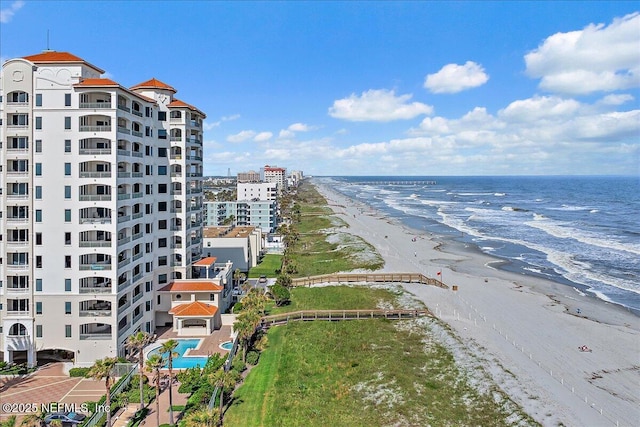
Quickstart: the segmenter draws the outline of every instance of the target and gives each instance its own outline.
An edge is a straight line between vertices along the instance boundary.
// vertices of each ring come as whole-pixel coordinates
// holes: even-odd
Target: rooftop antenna
[[[51,51],[50,47],[49,30],[48,28],[47,30],[47,44],[45,52],[49,52]]]

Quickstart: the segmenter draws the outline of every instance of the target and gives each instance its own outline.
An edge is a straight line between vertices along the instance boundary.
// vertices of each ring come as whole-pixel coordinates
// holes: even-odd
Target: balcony
[[[28,310],[12,310],[11,308],[7,308],[7,317],[31,317],[31,312]]]
[[[143,273],[141,273],[143,272],[139,273],[133,276],[132,282],[134,283],[141,279],[143,277]]]
[[[131,325],[133,324],[129,323],[128,323],[119,330],[118,335],[119,338],[123,336],[128,329],[130,329]]]
[[[123,303],[118,303],[118,311],[121,312],[122,312],[131,306],[131,300],[128,300]]]
[[[126,134],[131,134],[131,131],[125,127],[119,126],[118,125],[117,130],[118,132]]]
[[[131,113],[137,116],[141,117],[143,116],[141,112],[137,110],[132,110]]]
[[[128,107],[124,105],[118,104],[117,107],[120,110],[127,112],[131,112],[131,109]]]
[[[90,270],[94,271],[107,270],[111,270],[112,268],[111,264],[97,263],[93,264],[80,264],[79,269],[85,271]]]
[[[8,270],[15,271],[25,271],[29,269],[30,268],[29,264],[7,264],[6,267]]]
[[[130,242],[131,241],[131,237],[129,236],[124,236],[126,237],[119,238],[118,241],[118,246],[123,245]]]
[[[141,218],[144,214],[141,212],[139,213],[134,213],[132,217],[133,219],[137,219]]]
[[[110,155],[112,152],[111,148],[80,148],[79,150],[79,154],[82,155]]]
[[[86,218],[80,218],[79,220],[80,224],[111,224],[111,218],[109,217],[94,217],[88,218],[84,217]]]
[[[137,254],[136,254],[132,257],[132,261],[136,261],[136,260],[141,258],[143,255],[143,253],[141,252]]]
[[[6,290],[7,294],[16,294],[20,295],[29,294],[31,290],[29,287],[7,287]]]
[[[143,292],[139,292],[139,293],[134,295],[132,299],[133,304],[142,298],[144,294]]]
[[[89,241],[80,241],[79,243],[79,247],[111,247],[113,243],[109,240],[110,241],[100,240],[93,240]]]
[[[120,292],[126,289],[132,284],[131,280],[128,280],[128,279],[118,284],[118,292]]]
[[[142,152],[134,151],[132,152],[132,156],[141,158],[143,157],[143,153]]]
[[[131,172],[119,171],[117,175],[119,179],[120,178],[130,178],[131,176]]]
[[[171,136],[170,139],[171,142],[182,142],[183,138],[182,136]]]
[[[29,196],[28,194],[18,193],[7,193],[6,196],[8,200],[26,200],[30,197]]]
[[[91,310],[80,310],[79,312],[79,316],[82,317],[108,317],[112,315],[112,310],[110,309],[93,309]]]
[[[29,221],[28,217],[7,217],[6,220],[9,223],[15,224],[19,224],[28,223]]]
[[[110,132],[111,130],[111,125],[80,125],[79,130],[82,132]]]
[[[130,156],[131,154],[131,152],[129,150],[123,149],[118,148],[117,150],[117,154],[120,156]]]
[[[127,265],[131,262],[131,259],[128,258],[119,262],[118,263],[118,269],[120,269]]]
[[[141,198],[143,197],[143,193],[141,192],[136,192],[132,194],[132,198]]]
[[[7,244],[8,246],[17,247],[22,247],[30,245],[28,240],[7,240]]]
[[[118,193],[118,200],[126,200],[131,198],[131,195],[127,193]]]
[[[138,137],[142,137],[143,135],[143,133],[138,131],[132,130],[131,133],[133,136]]]
[[[89,172],[85,171],[85,172],[80,171],[82,172],[79,172],[79,177],[82,178],[111,178],[111,173],[110,171],[106,171],[98,172],[97,171]]]
[[[82,109],[111,109],[111,102],[80,102],[79,104],[79,108]]]
[[[124,216],[118,216],[117,224],[118,222],[118,224],[122,223],[127,222],[130,220],[131,220],[131,216],[127,215],[122,215]]]
[[[79,336],[80,340],[110,340],[113,338],[112,337],[111,333],[84,333],[86,334],[81,333]]]
[[[92,195],[80,195],[79,198],[80,201],[111,201],[111,194],[96,194]]]
[[[112,289],[111,286],[106,286],[104,287],[80,287],[79,289],[79,293],[111,293]]]
[[[144,313],[141,310],[141,312],[134,316],[132,320],[132,324],[134,324],[139,320],[142,318]]]

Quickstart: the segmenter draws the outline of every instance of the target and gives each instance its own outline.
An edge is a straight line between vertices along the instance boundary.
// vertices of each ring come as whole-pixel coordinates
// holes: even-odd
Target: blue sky
[[[223,175],[256,169],[268,163],[313,175],[499,175],[610,174],[640,175],[640,9],[637,2],[612,1],[602,2],[344,2],[82,1],[0,1],[0,59],[36,54],[47,48],[47,29],[50,49],[70,52],[107,71],[106,76],[128,87],[154,77],[178,89],[177,97],[205,111],[205,175]]]

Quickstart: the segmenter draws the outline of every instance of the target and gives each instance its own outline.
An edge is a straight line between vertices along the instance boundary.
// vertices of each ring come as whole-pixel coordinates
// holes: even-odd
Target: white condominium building
[[[280,194],[287,189],[287,182],[286,169],[279,167],[267,165],[260,169],[261,174],[261,178],[263,182],[271,183],[275,183],[277,187],[278,194]]]
[[[105,71],[69,53],[46,51],[40,54],[8,60],[2,66],[0,77],[0,214],[0,350],[5,361],[23,360],[35,365],[39,352],[58,350],[72,355],[77,365],[90,365],[99,357],[124,355],[125,338],[137,330],[153,332],[156,326],[156,293],[175,279],[191,279],[191,265],[202,257],[202,123],[205,113],[175,98],[176,89],[153,78],[129,89],[101,76]]]

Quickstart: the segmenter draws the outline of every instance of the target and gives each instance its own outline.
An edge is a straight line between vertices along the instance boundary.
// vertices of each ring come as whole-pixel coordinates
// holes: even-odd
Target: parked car
[[[266,275],[261,275],[259,278],[258,282],[261,283],[267,283],[267,279]]]
[[[79,425],[86,417],[85,415],[75,412],[56,412],[47,415],[44,421],[48,427],[52,421],[56,420],[60,420],[63,426],[72,426]]]

